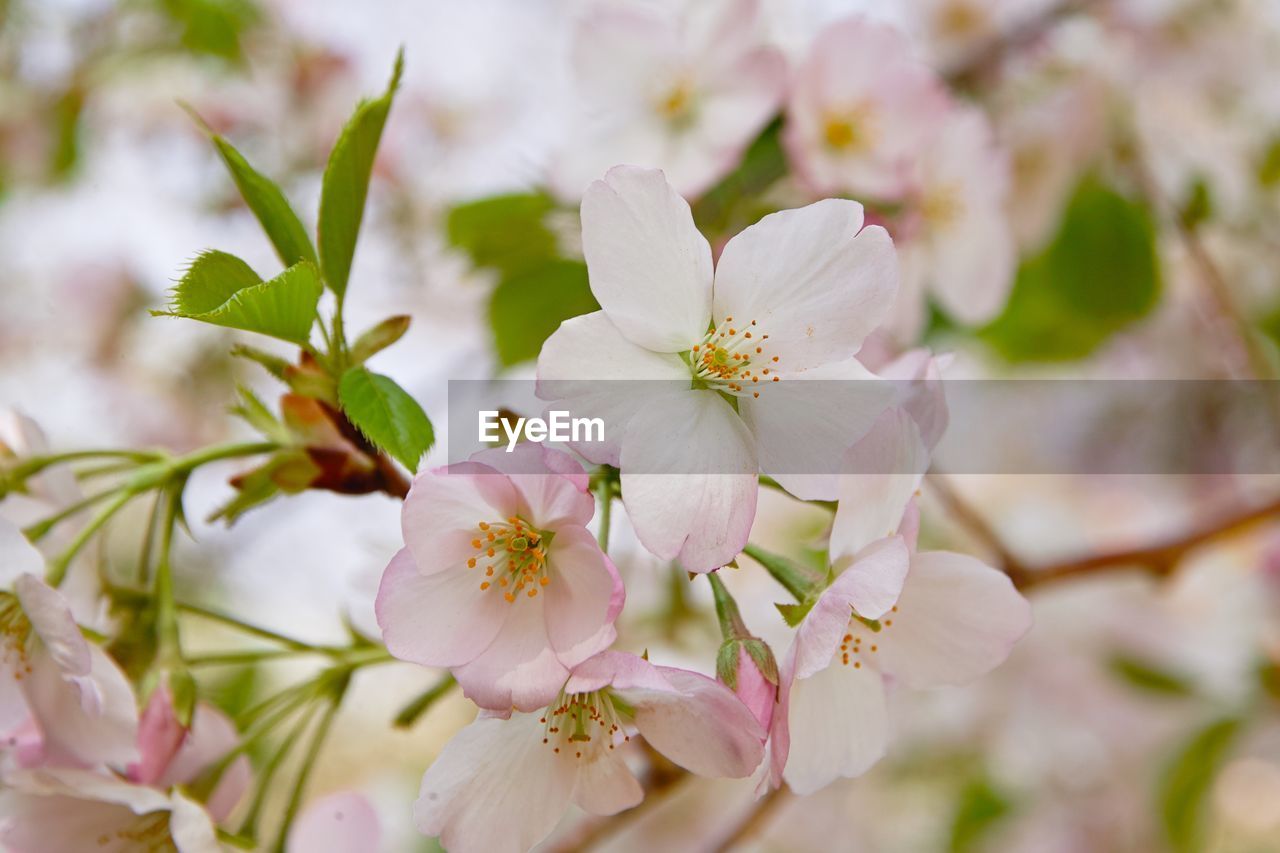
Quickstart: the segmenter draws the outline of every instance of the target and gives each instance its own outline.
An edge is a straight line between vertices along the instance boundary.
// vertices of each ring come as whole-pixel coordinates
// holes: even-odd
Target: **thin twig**
[[[1015,577],[1024,573],[1026,569],[1004,544],[1000,537],[986,520],[963,499],[952,487],[945,477],[939,474],[930,474],[927,478],[928,483],[948,513],[988,550],[998,562],[998,568]]]

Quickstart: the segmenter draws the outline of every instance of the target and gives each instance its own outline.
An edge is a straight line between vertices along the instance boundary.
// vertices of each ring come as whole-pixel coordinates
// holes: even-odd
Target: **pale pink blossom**
[[[607,0],[590,6],[573,33],[572,70],[583,111],[552,171],[552,183],[564,197],[577,199],[588,184],[617,162],[663,168],[681,193],[696,197],[731,170],[748,144],[778,110],[786,83],[785,61],[779,51],[763,44],[758,34],[758,0],[684,0],[661,7]]]
[[[286,848],[289,853],[314,853],[319,850],[328,853],[374,853],[380,849],[382,831],[377,812],[363,795],[349,791],[340,791],[310,802],[291,827]]]
[[[846,194],[883,201],[899,199],[908,189],[914,163],[933,139],[950,104],[945,90],[935,73],[913,54],[909,40],[894,26],[859,17],[833,23],[819,34],[798,71],[789,97],[785,141],[793,166],[814,191],[823,194]]]
[[[613,625],[625,595],[616,569],[586,527],[595,509],[583,468],[567,454],[525,442],[509,454],[502,448],[479,452],[468,461],[418,475],[401,512],[405,547],[393,557],[383,577],[374,607],[387,647],[397,657],[427,666],[450,667],[466,695],[482,707],[505,712],[514,707],[526,711],[542,707],[556,695],[572,667],[611,645],[616,635]]]
[[[634,655],[609,651],[596,656],[576,667],[558,696],[540,713],[514,713],[507,719],[485,713],[451,740],[424,776],[414,811],[418,829],[438,838],[451,853],[526,851],[550,834],[571,802],[591,814],[611,815],[637,805],[645,794],[624,759],[624,744],[637,732],[656,750],[689,771],[703,776],[740,778],[749,775],[762,759],[764,733],[749,709],[722,683],[690,671],[654,665]]]
[[[883,319],[897,288],[893,245],[883,228],[864,225],[862,206],[847,200],[830,200],[770,215],[731,239],[714,267],[710,246],[695,227],[688,205],[656,170],[618,166],[588,189],[582,204],[583,242],[593,292],[604,310],[566,321],[544,346],[538,362],[538,393],[543,399],[568,401],[575,414],[592,414],[605,419],[605,440],[574,445],[590,461],[620,466],[624,504],[642,545],[659,557],[678,560],[685,569],[702,573],[728,563],[744,546],[755,514],[758,472],[765,470],[800,498],[834,497],[836,460],[876,419],[875,394],[807,394],[789,379],[874,379],[853,357],[865,336]],[[801,472],[816,471],[814,455],[829,457],[830,477],[807,476]],[[874,382],[844,382],[838,387],[875,386]],[[797,406],[797,392],[809,406]]]
[[[1016,267],[1017,249],[1005,209],[1010,172],[1009,158],[995,143],[987,118],[976,108],[956,106],[948,115],[944,125],[916,163],[905,214],[895,230],[902,263],[902,287],[889,325],[901,341],[915,341],[924,324],[926,291],[933,296],[948,316],[965,325],[979,325],[994,319],[1006,304]]]
[[[734,692],[753,714],[764,730],[769,729],[777,699],[777,684],[769,679],[744,645],[739,645]],[[775,681],[777,676],[776,670],[774,675]]]

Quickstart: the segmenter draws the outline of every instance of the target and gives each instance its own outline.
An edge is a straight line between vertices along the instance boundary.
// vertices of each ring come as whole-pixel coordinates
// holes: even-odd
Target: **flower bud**
[[[779,677],[776,661],[770,647],[762,640],[753,637],[744,639],[732,639],[723,643],[717,657],[717,677],[735,692],[739,699],[748,707],[764,729],[768,730],[776,701]]]

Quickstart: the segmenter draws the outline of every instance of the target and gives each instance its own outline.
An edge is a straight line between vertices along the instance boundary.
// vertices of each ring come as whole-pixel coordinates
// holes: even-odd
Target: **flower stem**
[[[752,544],[748,544],[744,549],[744,553],[761,564],[769,573],[801,603],[808,601],[822,586],[823,580],[815,570],[794,561],[764,550]]]
[[[179,485],[169,488],[161,528],[161,541],[153,581],[153,593],[156,609],[156,627],[158,646],[158,657],[161,664],[167,666],[181,664],[181,653],[178,630],[177,609],[174,594],[172,574],[172,553],[174,532],[181,513],[182,489]]]
[[[706,576],[711,586],[717,615],[722,635],[725,640],[748,639],[753,636],[747,628],[742,618],[735,600],[724,585],[717,572],[709,572]]]
[[[27,538],[33,542],[37,542],[46,535],[54,526],[71,517],[116,494],[119,489],[110,489],[86,497],[73,503],[51,516],[27,527],[23,531]]]
[[[46,572],[46,581],[50,586],[58,587],[64,579],[70,563],[89,541],[134,495],[130,490],[118,491],[108,504],[100,509],[59,556],[50,562]]]
[[[614,483],[611,478],[602,477],[595,487],[601,505],[598,535],[598,542],[601,550],[607,553],[611,528],[611,519]]]
[[[437,701],[451,691],[457,685],[453,675],[446,675],[401,709],[394,719],[393,725],[398,728],[407,728],[411,726]]]
[[[344,677],[335,685],[333,694],[330,698],[328,707],[316,728],[294,783],[292,792],[273,849],[278,853],[284,853],[289,830],[301,805],[307,782],[341,704],[349,682],[349,675]]]

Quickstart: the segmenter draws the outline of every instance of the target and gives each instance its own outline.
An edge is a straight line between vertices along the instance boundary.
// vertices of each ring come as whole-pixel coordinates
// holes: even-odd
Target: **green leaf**
[[[390,378],[372,372],[363,367],[355,367],[344,373],[339,385],[339,401],[346,416],[371,442],[391,455],[411,471],[416,471],[419,461],[435,441],[432,424],[417,402]]]
[[[388,318],[360,335],[351,348],[350,356],[354,363],[362,363],[377,353],[397,342],[408,330],[412,318],[407,315],[397,315]]]
[[[1158,301],[1161,285],[1153,222],[1147,207],[1123,196],[1090,175],[1077,188],[1064,213],[1059,232],[1042,253],[1023,262],[1004,313],[979,334],[1008,361],[1058,361],[1085,358],[1114,333],[1148,314]]]
[[[319,212],[318,235],[320,261],[326,283],[340,297],[345,295],[363,214],[376,153],[388,114],[403,71],[403,49],[397,56],[391,80],[385,93],[377,98],[363,101],[343,129],[331,152],[323,177]]]
[[[753,224],[764,215],[773,211],[772,207],[762,202],[760,196],[787,173],[787,159],[781,143],[782,119],[778,118],[768,125],[747,149],[738,167],[692,205],[695,222],[702,232],[712,237],[727,236]]]
[[[1109,668],[1114,675],[1132,686],[1149,693],[1171,696],[1188,696],[1194,693],[1192,686],[1183,677],[1141,659],[1118,652],[1108,662]]]
[[[161,0],[161,6],[181,29],[180,37],[182,45],[193,52],[215,56],[231,61],[238,61],[242,58],[241,39],[245,32],[262,18],[258,9],[251,0]]]
[[[558,256],[557,238],[545,222],[546,217],[554,208],[554,201],[546,194],[532,193],[495,196],[458,205],[449,212],[446,226],[447,236],[451,245],[467,253],[476,266],[495,269],[510,275],[542,265]]]
[[[248,388],[239,385],[238,390],[240,402],[231,408],[231,413],[239,417],[264,436],[285,445],[291,440],[290,433],[260,399]]]
[[[556,331],[564,320],[597,310],[599,306],[590,290],[586,266],[581,261],[555,260],[533,269],[512,276],[501,281],[491,296],[488,313],[496,351],[501,365],[508,366],[537,358],[544,341]]]
[[[275,378],[284,380],[287,369],[291,366],[288,360],[256,348],[242,344],[235,344],[230,351],[231,356],[245,359],[257,363]]]
[[[1229,717],[1214,722],[1196,733],[1178,752],[1163,774],[1158,790],[1159,812],[1171,847],[1178,853],[1190,853],[1203,849],[1203,820],[1204,802],[1218,770],[1225,761],[1241,730],[1242,722],[1239,718]]]
[[[781,615],[786,623],[790,627],[796,627],[800,624],[816,602],[811,601],[804,603],[775,603],[774,605]]]
[[[950,831],[949,850],[960,853],[982,849],[981,842],[996,824],[1012,812],[1012,804],[1007,797],[992,785],[991,781],[983,776],[971,780],[962,788]]]
[[[184,105],[194,120],[209,137],[231,176],[246,204],[261,224],[282,262],[287,267],[305,260],[318,267],[317,255],[306,230],[281,190],[273,181],[253,168],[238,150],[223,137],[214,132],[193,109]]]
[[[244,261],[226,253],[211,251],[199,256],[174,289],[169,310],[151,312],[156,315],[178,316],[216,325],[264,334],[298,344],[306,344],[315,318],[321,290],[315,267],[307,262],[300,262],[269,281],[262,282]]]

